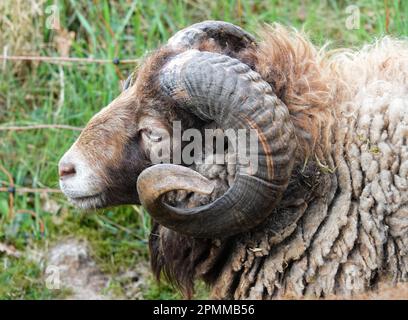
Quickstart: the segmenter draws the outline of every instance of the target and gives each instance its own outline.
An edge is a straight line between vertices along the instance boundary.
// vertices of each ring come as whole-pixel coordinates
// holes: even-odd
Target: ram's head
[[[138,71],[134,81],[128,81],[125,90],[113,101],[92,118],[78,139],[62,158],[59,165],[60,182],[61,188],[70,201],[82,209],[90,209],[130,203],[141,203],[158,223],[178,232],[196,237],[223,237],[250,229],[262,222],[273,211],[288,183],[293,165],[296,145],[293,126],[287,108],[275,95],[270,85],[240,57],[247,50],[256,50],[256,43],[252,36],[240,28],[224,22],[207,21],[192,26],[179,32],[163,47],[148,57]],[[249,168],[237,160],[234,169],[234,179],[226,192],[207,204],[194,207],[183,205],[177,206],[167,201],[166,195],[177,190],[183,190],[197,194],[209,194],[215,192],[216,185],[183,161],[174,164],[178,152],[183,153],[183,143],[174,138],[174,124],[179,123],[181,132],[194,128],[202,131],[210,125],[225,130],[237,131],[243,129],[256,133],[256,164],[251,163]],[[163,150],[170,150],[168,159],[172,164],[157,164],[152,155],[163,155]]]

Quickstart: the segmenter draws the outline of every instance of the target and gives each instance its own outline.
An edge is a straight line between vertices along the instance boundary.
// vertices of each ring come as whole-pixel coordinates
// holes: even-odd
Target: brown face
[[[139,111],[139,103],[135,97],[135,88],[129,88],[92,118],[77,140],[61,159],[59,163],[60,187],[69,200],[78,207],[84,209],[93,209],[122,204],[138,204],[139,200],[136,188],[137,178],[141,171],[150,165],[149,156],[149,150],[164,142],[158,138],[168,131],[159,118],[146,115]]]

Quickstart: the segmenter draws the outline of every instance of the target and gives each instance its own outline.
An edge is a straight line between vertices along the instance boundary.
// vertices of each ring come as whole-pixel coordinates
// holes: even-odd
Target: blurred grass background
[[[386,34],[403,37],[408,34],[408,2],[403,0],[320,1],[300,0],[291,1],[231,0],[216,1],[182,0],[174,1],[120,0],[116,1],[98,0],[65,1],[27,0],[1,0],[0,5],[0,51],[9,55],[32,55],[107,58],[139,58],[165,41],[178,30],[191,24],[206,19],[219,19],[237,24],[254,33],[261,24],[276,22],[304,29],[317,45],[330,41],[332,48],[346,46],[355,47]],[[46,289],[42,280],[43,264],[33,262],[28,252],[45,250],[60,239],[70,236],[87,239],[92,246],[92,254],[101,270],[112,276],[110,294],[124,298],[126,285],[116,275],[148,261],[147,241],[149,232],[149,217],[141,208],[131,206],[104,210],[94,215],[84,215],[69,205],[61,194],[30,193],[16,194],[13,207],[14,213],[10,212],[9,197],[6,192],[0,192],[0,242],[23,253],[18,259],[0,251],[0,299],[44,299],[65,297],[63,292]],[[62,65],[33,62],[5,62],[0,60],[0,125],[61,124],[83,127],[93,115],[120,93],[120,82],[134,69],[133,65],[95,64],[70,64]],[[57,167],[58,160],[78,136],[78,131],[49,129],[24,131],[0,131],[0,164],[13,176],[16,186],[58,188]],[[146,287],[138,298],[163,299],[177,299],[181,296],[167,284],[158,285],[150,276],[146,276]],[[350,14],[350,5],[357,6],[360,13],[360,27],[352,30],[347,29],[345,23]],[[59,30],[46,27],[50,5],[57,5],[59,17]],[[0,186],[8,187],[8,178],[4,170],[0,172]],[[206,298],[206,289],[201,287],[197,297]],[[15,214],[19,210],[28,210],[35,215]]]

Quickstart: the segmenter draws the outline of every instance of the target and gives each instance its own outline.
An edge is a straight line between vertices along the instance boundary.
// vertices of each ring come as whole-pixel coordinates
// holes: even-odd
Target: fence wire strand
[[[108,59],[89,58],[67,57],[34,56],[20,56],[8,55],[7,50],[3,50],[3,55],[0,55],[0,61],[3,61],[3,69],[7,61],[33,61],[59,64],[68,63],[88,64],[92,63],[103,64],[111,63],[115,65],[124,64],[135,64],[139,62],[139,59],[124,59],[122,60],[118,58]],[[15,194],[18,193],[61,193],[61,189],[47,188],[35,188],[15,186],[14,180],[12,175],[0,162],[0,171],[4,173],[8,180],[7,187],[1,186],[6,183],[0,180],[0,192],[7,192],[8,194],[9,218],[12,219],[15,214],[28,214],[35,218],[37,214],[31,210],[14,210]],[[0,131],[22,131],[31,130],[54,129],[59,129],[76,131],[80,131],[84,128],[61,124],[38,124],[34,125],[28,125],[22,126],[12,125],[0,126]],[[40,228],[43,233],[44,231],[44,225],[40,219]]]
[[[87,64],[91,63],[104,64],[111,63],[116,65],[123,64],[135,64],[139,62],[139,59],[124,59],[122,60],[118,58],[108,59],[90,58],[68,57],[62,57],[40,56],[19,56],[7,55],[6,51],[4,51],[3,55],[0,56],[0,60],[7,61],[34,61],[38,62],[59,63],[64,63],[68,62],[73,63],[82,63]]]

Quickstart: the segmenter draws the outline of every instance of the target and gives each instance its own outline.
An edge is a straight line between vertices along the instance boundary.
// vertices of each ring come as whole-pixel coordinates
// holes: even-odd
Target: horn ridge
[[[194,24],[186,28],[179,31],[169,39],[167,45],[176,48],[190,49],[197,48],[205,41],[209,39],[212,39],[222,47],[227,48],[234,52],[237,52],[248,47],[256,47],[256,40],[254,36],[244,30],[240,27],[228,22],[220,21],[209,20]]]
[[[237,130],[243,128],[256,130],[258,141],[258,170],[250,174],[238,163],[234,183],[224,195],[209,204],[193,208],[177,208],[163,202],[160,195],[154,196],[143,191],[141,186],[155,179],[155,165],[147,172],[142,172],[138,179],[138,188],[141,202],[154,219],[161,224],[178,232],[196,237],[210,238],[224,237],[249,230],[259,224],[273,212],[289,182],[294,163],[294,155],[297,145],[294,133],[294,126],[290,120],[289,111],[282,101],[277,98],[269,84],[262,79],[260,75],[239,60],[220,54],[195,50],[188,50],[177,55],[162,68],[159,77],[161,87],[165,93],[173,99],[179,107],[207,121],[215,121],[220,128]]]

